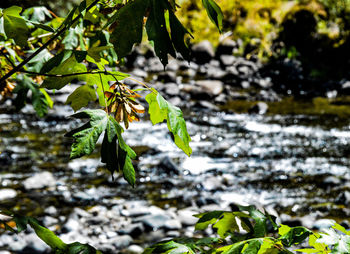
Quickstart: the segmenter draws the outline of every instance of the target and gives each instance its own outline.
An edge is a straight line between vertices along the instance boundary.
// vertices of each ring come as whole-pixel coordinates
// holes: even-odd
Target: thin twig
[[[40,73],[29,71],[24,70],[20,70],[17,72],[21,72],[33,75],[39,75],[49,77],[56,77],[58,78],[67,77],[79,75],[92,74],[98,74],[113,75],[113,74],[103,71],[89,71],[77,73],[61,74],[48,74]]]
[[[16,68],[15,64],[14,64],[10,58],[5,54],[3,50],[5,49],[3,47],[0,51],[1,53],[11,65],[13,68]]]
[[[66,31],[69,26],[63,26],[62,29],[55,34],[44,44],[37,50],[31,55],[24,60],[18,65],[2,77],[1,76],[0,83],[0,84],[17,72],[23,68],[25,64],[26,64],[32,59],[36,56],[43,50],[46,48],[55,40]],[[89,5],[86,9],[87,12],[89,10],[99,2],[99,0],[95,0],[94,2]],[[74,23],[81,18],[81,12],[77,17],[72,20],[72,24]]]

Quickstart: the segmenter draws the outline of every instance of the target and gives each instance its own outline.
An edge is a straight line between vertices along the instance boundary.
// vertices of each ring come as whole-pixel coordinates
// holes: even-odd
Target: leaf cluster
[[[6,231],[7,230],[17,234],[21,232],[26,230],[29,225],[32,228],[37,236],[51,248],[53,254],[101,254],[101,252],[97,250],[89,244],[84,244],[77,242],[66,244],[57,236],[50,230],[45,227],[41,226],[39,222],[35,218],[27,216],[23,216],[6,211],[0,211],[0,215],[6,215],[7,221],[0,220],[0,229],[2,225]]]
[[[265,212],[260,211],[254,206],[241,206],[237,205],[234,211],[213,211],[194,215],[199,219],[195,226],[195,230],[204,230],[211,226],[216,232],[219,237],[189,238],[177,238],[157,243],[146,249],[144,253],[150,254],[157,253],[167,253],[171,254],[180,253],[206,253],[229,254],[272,254],[307,253],[317,253],[321,254],[330,253],[349,253],[350,249],[350,232],[346,230],[336,222],[332,228],[320,233],[315,233],[304,227],[290,227],[286,225],[278,225],[275,221],[275,217]],[[310,247],[299,249],[294,248],[308,240]],[[294,252],[289,249],[293,246]]]

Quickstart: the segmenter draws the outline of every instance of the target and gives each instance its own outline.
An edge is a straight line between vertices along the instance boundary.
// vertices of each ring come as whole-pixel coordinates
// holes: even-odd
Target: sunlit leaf
[[[203,5],[205,8],[210,19],[216,26],[221,33],[222,29],[223,14],[220,7],[218,6],[214,0],[202,0]]]
[[[4,23],[4,29],[6,33],[7,37],[12,38],[15,40],[16,44],[23,47],[23,46],[27,45],[27,40],[29,36],[29,30],[24,19],[20,16],[20,12],[22,11],[22,8],[17,6],[12,6],[2,11],[4,12],[3,13]]]
[[[81,63],[78,63],[74,55],[71,55],[69,58],[56,67],[53,68],[49,73],[49,74],[53,74],[58,75],[58,77],[50,77],[46,78],[41,86],[42,88],[53,89],[60,89],[71,82],[73,79],[84,80],[86,77],[83,75],[74,75],[63,77],[59,76],[61,75],[80,73],[86,72],[87,70],[85,65]]]
[[[168,128],[170,132],[174,135],[174,141],[177,146],[181,149],[189,156],[191,155],[192,151],[191,147],[188,145],[191,139],[187,131],[186,124],[182,112],[178,107],[174,106],[168,102],[154,89],[153,92],[147,95],[145,98],[149,105],[149,109],[148,111],[150,115],[151,123],[155,124],[159,123],[166,119]]]
[[[97,141],[102,132],[106,129],[108,119],[108,115],[102,110],[85,110],[71,116],[77,118],[90,118],[89,123],[85,128],[80,130],[72,135],[74,139],[74,143],[72,144],[71,159],[78,158],[92,153],[95,147]]]
[[[86,107],[90,101],[94,101],[96,100],[96,96],[95,89],[92,87],[88,85],[84,85],[79,87],[74,91],[74,92],[69,95],[67,99],[66,104],[70,104],[74,111],[76,111],[82,108],[82,107]]]

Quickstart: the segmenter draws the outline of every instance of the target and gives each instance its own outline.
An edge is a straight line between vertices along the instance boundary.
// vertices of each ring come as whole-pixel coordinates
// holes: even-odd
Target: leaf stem
[[[55,34],[44,44],[37,50],[31,55],[24,60],[18,65],[2,77],[1,76],[0,83],[0,84],[17,72],[23,68],[25,64],[26,64],[36,56],[42,51],[46,48],[56,39],[66,31],[69,26],[64,26]],[[99,2],[99,0],[96,0],[90,4],[86,9],[87,11],[89,10]],[[80,19],[82,14],[80,13],[77,17],[73,19],[72,24],[76,22],[76,21]]]
[[[103,92],[103,94],[105,102],[105,107],[107,115],[109,114],[107,101],[106,98],[105,93],[104,86],[101,73],[99,73],[101,84]]]
[[[151,91],[151,92],[157,94],[151,89],[153,88],[151,88],[146,84],[136,79],[129,77],[127,77],[127,78],[136,82],[140,84],[146,88]]]

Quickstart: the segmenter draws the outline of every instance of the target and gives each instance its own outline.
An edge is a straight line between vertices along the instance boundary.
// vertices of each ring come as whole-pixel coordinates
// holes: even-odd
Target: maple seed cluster
[[[137,113],[145,113],[145,108],[134,99],[142,97],[134,91],[128,88],[126,85],[119,82],[115,82],[110,88],[113,92],[107,91],[104,93],[107,99],[108,108],[108,112],[113,113],[117,122],[124,122],[125,127],[127,130],[129,126],[129,122],[135,121],[139,121],[140,119]]]
[[[6,81],[6,82],[4,85],[0,85],[0,95],[4,97],[6,97],[11,95],[13,90],[15,87],[15,85],[11,83]]]

